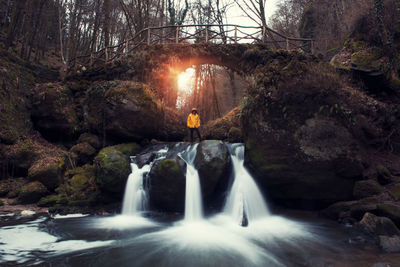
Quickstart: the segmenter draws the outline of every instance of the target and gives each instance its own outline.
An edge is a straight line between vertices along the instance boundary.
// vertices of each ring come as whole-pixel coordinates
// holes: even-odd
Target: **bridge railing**
[[[302,50],[309,53],[314,53],[314,41],[311,39],[288,37],[268,27],[252,26],[243,26],[232,24],[191,24],[189,25],[181,25],[150,27],[146,28],[140,31],[132,38],[124,41],[114,46],[107,47],[87,55],[82,55],[77,57],[71,62],[73,66],[81,65],[86,66],[92,66],[106,63],[127,55],[136,49],[141,46],[157,44],[177,44],[181,43],[196,44],[203,43],[226,44],[249,43],[253,44],[258,43],[264,43],[276,49],[297,50]]]

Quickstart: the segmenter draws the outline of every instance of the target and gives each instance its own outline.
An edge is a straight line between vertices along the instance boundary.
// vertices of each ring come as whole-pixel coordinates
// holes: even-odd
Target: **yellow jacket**
[[[196,128],[200,127],[200,118],[198,114],[196,114],[190,113],[187,120],[187,126],[190,128]]]

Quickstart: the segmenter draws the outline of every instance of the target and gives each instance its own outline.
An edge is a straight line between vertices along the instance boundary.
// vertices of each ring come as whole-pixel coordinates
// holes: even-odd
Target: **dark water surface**
[[[205,220],[192,222],[177,221],[157,214],[145,214],[151,218],[121,216],[107,217],[86,216],[52,217],[44,215],[27,218],[1,215],[0,220],[0,266],[147,266],[151,267],[164,266],[233,266],[372,266],[377,263],[386,263],[390,266],[400,266],[400,254],[381,254],[371,240],[349,227],[342,226],[330,221],[326,221],[304,212],[288,213],[284,216],[271,216],[253,223],[247,227],[240,227],[223,216],[210,217]]]

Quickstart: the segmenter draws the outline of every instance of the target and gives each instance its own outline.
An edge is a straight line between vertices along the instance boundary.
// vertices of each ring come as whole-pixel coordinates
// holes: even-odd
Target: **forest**
[[[398,266],[400,259],[400,0],[0,0],[0,266],[11,266],[231,266],[235,267],[284,266]]]

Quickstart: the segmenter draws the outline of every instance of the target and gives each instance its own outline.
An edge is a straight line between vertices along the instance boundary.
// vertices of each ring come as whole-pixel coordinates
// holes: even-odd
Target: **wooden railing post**
[[[208,43],[208,37],[209,39],[208,34],[208,28],[206,25],[206,31],[205,42]]]
[[[176,26],[176,34],[175,41],[177,45],[179,42],[179,26]]]
[[[290,39],[286,38],[286,49],[288,52],[290,47],[289,46],[289,40]]]
[[[148,29],[147,44],[150,45],[151,43],[151,30],[149,27]]]
[[[234,35],[234,41],[236,45],[237,42],[237,27],[235,24]]]

